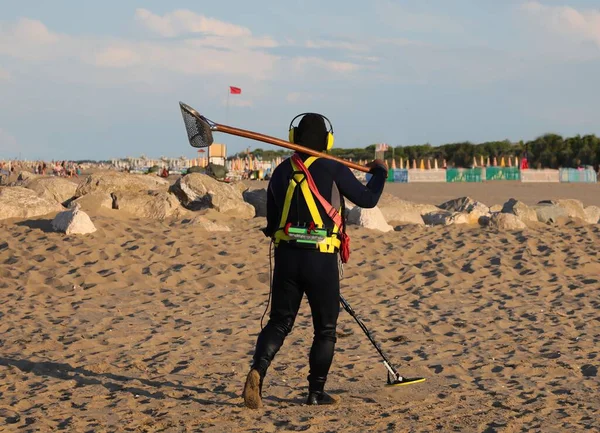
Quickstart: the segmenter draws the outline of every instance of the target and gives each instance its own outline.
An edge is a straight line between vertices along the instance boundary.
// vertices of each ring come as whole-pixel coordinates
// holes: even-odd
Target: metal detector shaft
[[[402,380],[402,376],[398,373],[382,350],[380,346],[374,339],[369,330],[366,326],[360,319],[342,295],[340,293],[340,301],[345,310],[351,315],[361,328],[380,355],[382,357],[384,364],[395,380]]]
[[[212,130],[251,139],[267,143],[286,148],[313,156],[334,160],[353,169],[368,173],[370,168],[324,153],[320,152],[286,141],[270,136],[255,132],[215,123]]]

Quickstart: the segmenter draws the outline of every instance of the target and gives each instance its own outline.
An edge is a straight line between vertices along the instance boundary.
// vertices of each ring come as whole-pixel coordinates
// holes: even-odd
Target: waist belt
[[[327,230],[321,229],[315,229],[311,230],[301,227],[287,227],[278,230],[275,234],[275,247],[279,246],[281,242],[294,247],[305,249],[313,249],[323,253],[338,253],[342,241],[335,235],[329,235]]]

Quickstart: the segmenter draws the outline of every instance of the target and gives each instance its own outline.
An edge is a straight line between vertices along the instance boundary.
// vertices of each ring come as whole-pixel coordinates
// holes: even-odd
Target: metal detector
[[[340,301],[345,310],[352,316],[361,328],[377,351],[382,358],[385,366],[388,371],[387,378],[387,386],[400,386],[423,382],[427,379],[421,377],[411,378],[407,378],[400,375],[400,374],[392,364],[372,335],[370,331],[358,316],[342,295],[340,293]]]

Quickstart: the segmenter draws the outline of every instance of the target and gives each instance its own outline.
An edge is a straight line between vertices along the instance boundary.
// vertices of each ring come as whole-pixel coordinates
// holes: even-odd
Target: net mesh
[[[180,106],[190,145],[196,148],[201,148],[210,146],[213,142],[212,130],[208,122],[190,107],[180,102]]]

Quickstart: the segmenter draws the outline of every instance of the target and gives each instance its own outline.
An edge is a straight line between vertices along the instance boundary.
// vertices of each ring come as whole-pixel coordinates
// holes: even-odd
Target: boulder
[[[443,210],[439,210],[434,212],[429,212],[422,217],[426,225],[432,226],[439,225],[451,225],[455,224],[460,225],[460,224],[473,225],[479,224],[486,225],[489,218],[489,214],[482,215],[476,210],[470,213],[464,212],[455,212]]]
[[[468,197],[463,197],[455,199],[442,203],[437,207],[441,209],[453,212],[461,212],[470,213],[476,211],[482,214],[489,214],[489,207],[479,202]]]
[[[17,178],[17,182],[20,182],[34,179],[40,176],[41,175],[37,175],[31,172],[25,171],[20,171]]]
[[[35,217],[57,212],[63,211],[64,207],[55,201],[47,198],[38,196],[35,191],[22,187],[0,187],[0,220],[11,218],[19,218],[23,219]]]
[[[228,226],[222,225],[207,218],[203,216],[197,216],[189,219],[182,220],[182,223],[192,225],[198,227],[203,230],[211,232],[228,232],[232,230]]]
[[[490,208],[484,204],[468,197],[463,197],[445,202],[438,206],[440,209],[452,212],[454,212],[451,223],[456,224],[477,224],[479,223],[486,224],[490,216]]]
[[[489,221],[489,226],[495,228],[499,230],[521,230],[526,228],[526,226],[516,215],[508,213],[494,213],[491,217]]]
[[[53,200],[64,205],[68,201],[75,195],[78,185],[74,182],[66,178],[58,177],[37,177],[25,179],[22,186],[23,186],[36,192],[40,196]]]
[[[503,207],[501,213],[506,213],[515,215],[522,221],[526,223],[529,222],[538,222],[536,210],[519,201],[512,198],[506,202]]]
[[[589,206],[584,209],[585,215],[585,221],[590,224],[595,224],[600,223],[600,208],[596,206]]]
[[[175,196],[167,192],[161,191],[128,191],[124,192],[116,192],[111,194],[112,200],[112,208],[125,212],[135,217],[162,220],[173,217],[180,217],[186,213]]]
[[[557,200],[546,200],[538,202],[539,205],[552,205],[557,206],[562,208],[566,211],[569,218],[577,218],[586,221],[586,215],[583,204],[580,200],[572,199],[559,199]]]
[[[229,184],[235,189],[242,193],[242,194],[249,189],[249,186],[247,185],[243,182],[234,182]]]
[[[221,213],[244,219],[252,219],[255,215],[255,210],[253,206],[245,202],[241,192],[230,185],[226,183],[220,182],[206,175],[196,173],[192,173],[182,177],[171,187],[170,191],[175,194],[186,208],[194,211],[205,209],[212,208]]]
[[[567,210],[563,207],[551,204],[541,204],[533,207],[536,212],[538,221],[543,223],[550,224],[561,224],[565,222],[569,217]]]
[[[502,211],[503,207],[503,205],[499,205],[498,204],[490,206],[490,213],[498,213]]]
[[[406,224],[425,225],[422,215],[439,210],[436,206],[427,204],[422,204],[406,201],[387,193],[383,193],[378,203],[378,206],[386,220],[392,222],[400,224]]]
[[[349,224],[356,225],[370,229],[385,232],[393,231],[393,227],[387,223],[383,215],[378,207],[367,209],[354,206],[348,213],[348,218],[347,223]]]
[[[261,189],[249,189],[243,192],[242,194],[244,201],[250,204],[254,207],[256,217],[267,217],[267,190],[263,188]]]
[[[107,209],[112,209],[113,200],[110,194],[102,192],[94,192],[80,197],[73,200],[69,203],[68,207],[72,208],[79,204],[81,209],[88,211],[95,211],[102,208]]]
[[[151,190],[156,191],[167,191],[169,187],[169,181],[154,175],[133,174],[118,172],[99,172],[89,176],[78,186],[75,196],[78,197],[95,192],[100,192],[110,194],[116,192],[132,192],[147,191]]]
[[[51,223],[53,230],[68,234],[87,234],[95,232],[96,228],[87,214],[81,210],[80,205],[75,205],[72,209],[58,213]]]

